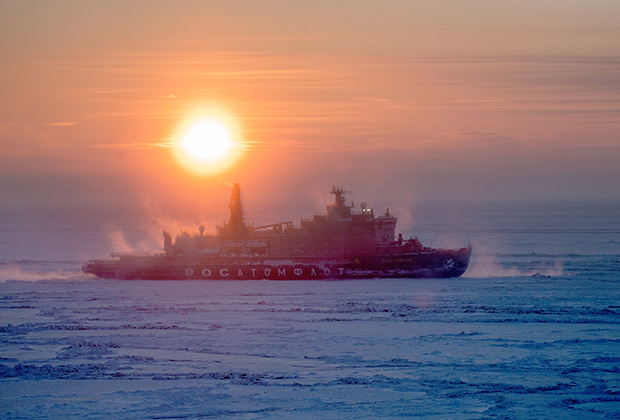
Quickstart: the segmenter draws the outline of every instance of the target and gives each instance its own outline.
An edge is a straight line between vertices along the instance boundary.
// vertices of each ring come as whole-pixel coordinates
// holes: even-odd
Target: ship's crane
[[[291,221],[286,221],[288,222],[283,222],[265,225],[260,226],[252,228],[256,231],[257,230],[259,230],[266,229],[272,227],[289,226],[293,224],[293,222]]]

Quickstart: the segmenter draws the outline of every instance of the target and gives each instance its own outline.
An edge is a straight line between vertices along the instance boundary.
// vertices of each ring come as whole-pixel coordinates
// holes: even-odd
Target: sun
[[[205,163],[212,163],[224,158],[234,145],[231,139],[231,135],[223,123],[215,120],[204,120],[193,125],[181,141],[181,146],[192,158]]]
[[[176,132],[173,143],[175,157],[183,167],[198,175],[210,175],[218,173],[230,167],[238,158],[241,152],[240,132],[234,119],[222,113],[214,115],[211,111],[210,115],[196,112],[185,119]]]

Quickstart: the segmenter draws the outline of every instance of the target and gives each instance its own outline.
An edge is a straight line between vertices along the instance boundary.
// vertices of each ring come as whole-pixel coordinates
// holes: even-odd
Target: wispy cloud
[[[477,99],[473,100],[461,99],[451,101],[454,103],[472,103],[476,104],[479,103],[483,104],[490,103],[497,103],[501,102],[500,100],[492,99]]]
[[[382,98],[363,97],[359,97],[355,99],[358,100],[362,101],[381,102],[391,102],[391,100],[390,99]]]
[[[169,148],[173,147],[170,143],[162,142],[142,142],[138,143],[130,143],[108,144],[97,144],[92,146],[95,148],[101,149],[116,150],[138,150],[150,148]]]
[[[154,96],[155,98],[164,99],[176,99],[180,98],[176,95],[172,94],[167,94],[169,95],[158,95]]]
[[[78,124],[76,121],[69,121],[67,122],[53,122],[45,124],[46,126],[57,127],[67,127],[74,126]]]

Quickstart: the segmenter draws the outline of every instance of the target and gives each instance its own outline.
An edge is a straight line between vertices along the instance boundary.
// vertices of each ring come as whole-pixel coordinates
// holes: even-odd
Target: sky
[[[233,181],[241,183],[246,208],[257,220],[315,214],[331,199],[327,192],[333,183],[356,192],[350,197],[380,208],[389,203],[400,209],[428,202],[560,200],[620,200],[620,1],[614,0],[451,0],[315,1],[243,0],[233,2],[180,0],[88,1],[0,1],[0,194],[4,208],[63,207],[138,207],[151,202],[171,215],[224,214]],[[215,110],[228,116],[238,128],[239,157],[231,166],[207,176],[197,176],[177,162],[170,143],[186,119],[198,110]]]

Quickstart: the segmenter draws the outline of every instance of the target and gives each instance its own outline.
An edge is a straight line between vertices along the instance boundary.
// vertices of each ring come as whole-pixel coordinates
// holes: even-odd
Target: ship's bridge
[[[382,244],[387,244],[395,241],[395,231],[397,222],[397,218],[391,214],[388,207],[382,216],[375,217],[373,210],[366,207],[365,203],[361,204],[361,214],[354,214],[352,210],[354,206],[345,204],[345,199],[344,194],[348,193],[339,187],[333,186],[329,192],[335,196],[335,202],[327,206],[327,222],[332,223],[336,222],[345,223],[350,222],[352,232],[347,233],[357,240],[369,241]],[[326,216],[315,216],[314,223],[321,221]]]
[[[397,222],[397,218],[391,214],[388,208],[383,216],[378,217],[373,219],[375,230],[376,242],[386,244],[395,241],[395,231]]]

